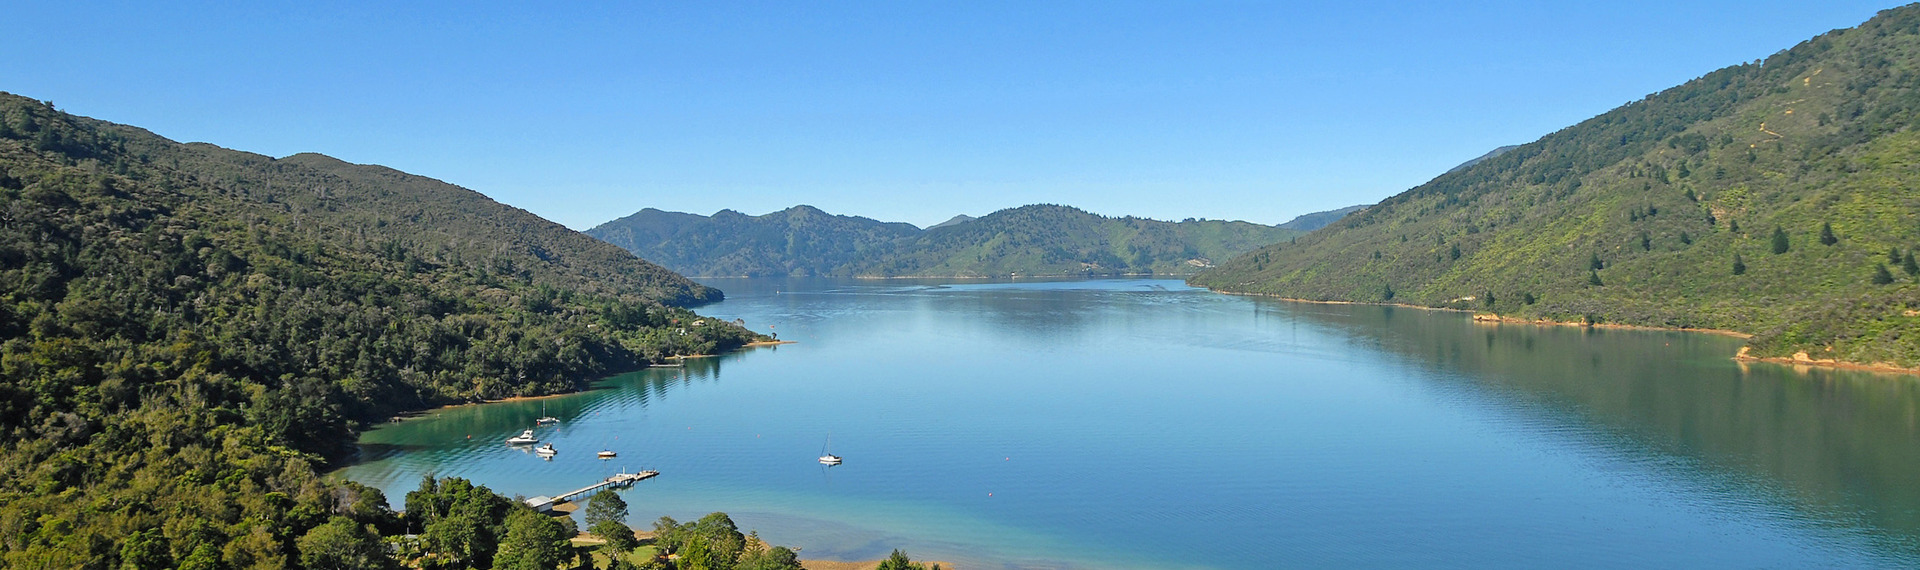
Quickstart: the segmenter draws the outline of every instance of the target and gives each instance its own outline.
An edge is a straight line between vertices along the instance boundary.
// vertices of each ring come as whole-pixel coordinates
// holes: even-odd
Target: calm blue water
[[[587,484],[624,467],[664,473],[625,492],[638,528],[665,514],[685,521],[719,509],[773,543],[800,546],[804,559],[878,559],[897,546],[919,559],[954,560],[962,568],[1593,567],[1914,567],[1920,559],[1920,383],[1909,377],[1734,363],[1738,339],[1696,334],[1484,325],[1457,314],[1367,306],[1308,305],[1215,294],[1163,279],[990,283],[714,280],[729,300],[699,310],[798,342],[606,379],[596,391],[546,400],[457,408],[369,432],[362,441],[367,460],[340,472],[400,500],[425,473],[466,477],[508,494],[548,495]],[[563,452],[551,463],[498,443],[532,424],[543,410],[565,422],[539,432]],[[828,434],[846,464],[828,470],[814,462]],[[618,460],[592,458],[603,447],[621,452]]]

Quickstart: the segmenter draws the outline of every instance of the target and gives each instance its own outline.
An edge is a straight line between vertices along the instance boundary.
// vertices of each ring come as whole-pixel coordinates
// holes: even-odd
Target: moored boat
[[[823,444],[822,454],[818,459],[819,463],[830,466],[842,464],[842,458],[829,452],[828,449],[830,447],[831,437],[829,433],[825,446]]]

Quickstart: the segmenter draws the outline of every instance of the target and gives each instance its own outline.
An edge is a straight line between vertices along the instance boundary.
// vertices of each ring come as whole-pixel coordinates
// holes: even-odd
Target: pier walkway
[[[644,470],[636,473],[629,473],[621,472],[606,478],[597,483],[552,497],[540,496],[527,499],[525,503],[536,510],[542,512],[549,512],[558,504],[567,502],[580,497],[585,496],[606,488],[622,488],[630,486],[636,482],[658,476],[660,472],[649,470]]]

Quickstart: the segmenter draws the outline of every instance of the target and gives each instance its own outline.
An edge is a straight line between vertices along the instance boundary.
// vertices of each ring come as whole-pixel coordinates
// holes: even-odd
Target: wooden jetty
[[[649,470],[645,470],[635,473],[629,473],[621,472],[606,478],[597,483],[552,497],[542,496],[526,499],[525,503],[537,511],[544,512],[552,511],[555,506],[606,488],[623,488],[628,487],[637,482],[657,476],[660,472]]]

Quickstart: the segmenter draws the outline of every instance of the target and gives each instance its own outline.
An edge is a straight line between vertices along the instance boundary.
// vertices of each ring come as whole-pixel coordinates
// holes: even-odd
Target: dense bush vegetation
[[[1275,294],[1312,300],[1391,301],[1559,320],[1730,329],[1757,334],[1750,346],[1758,356],[1786,356],[1805,351],[1814,358],[1920,367],[1920,288],[1913,273],[1893,271],[1920,242],[1920,132],[1912,128],[1920,117],[1920,6],[1888,10],[1855,29],[1832,31],[1761,61],[1725,68],[1435,179],[1296,241],[1255,250],[1192,279],[1197,284],[1224,290]]]
[[[1212,262],[1302,234],[1304,230],[1216,220],[1161,221],[1129,217],[1107,218],[1064,205],[1029,205],[923,231],[904,223],[884,223],[864,218],[831,215],[806,205],[755,217],[726,210],[709,217],[650,209],[594,228],[587,233],[676,270],[701,276],[838,276],[883,277],[906,276],[973,277],[1054,275],[1191,274]]]
[[[691,327],[698,315],[673,305],[718,299],[718,293],[602,243],[458,187],[377,167],[351,165],[313,154],[277,160],[200,144],[179,144],[134,128],[67,115],[36,101],[0,93],[0,436],[0,565],[9,568],[267,568],[335,566],[358,558],[369,532],[395,533],[401,528],[377,490],[316,478],[316,469],[340,455],[361,425],[404,411],[450,403],[578,389],[587,381],[674,354],[715,352],[759,338],[746,330],[713,321]]]

